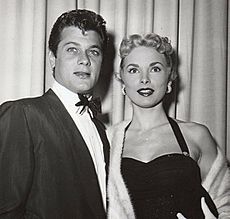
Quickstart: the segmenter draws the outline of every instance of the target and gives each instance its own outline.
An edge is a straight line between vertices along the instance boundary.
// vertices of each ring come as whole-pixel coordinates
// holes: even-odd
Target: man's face
[[[50,52],[50,60],[52,67],[55,67],[55,80],[68,89],[75,93],[91,93],[93,88],[98,80],[101,68],[102,58],[102,41],[98,33],[94,31],[85,31],[84,36],[81,30],[77,27],[71,26],[63,29],[61,36],[61,40],[58,46],[56,58],[52,52]]]

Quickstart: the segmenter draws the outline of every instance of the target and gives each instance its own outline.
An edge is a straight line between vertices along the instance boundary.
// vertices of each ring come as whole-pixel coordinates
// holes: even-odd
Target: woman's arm
[[[228,167],[226,158],[221,150],[217,145],[215,141],[211,135],[207,127],[196,123],[188,123],[183,126],[185,135],[189,146],[191,151],[195,148],[196,153],[198,151],[198,159],[196,159],[201,171],[202,185],[210,195],[214,202],[218,211],[220,219],[225,219],[230,218],[230,171]]]
[[[203,196],[201,199],[201,204],[203,212],[205,216],[205,219],[216,219],[216,217],[212,214],[207,205]],[[178,213],[177,216],[178,219],[187,219],[180,213]]]

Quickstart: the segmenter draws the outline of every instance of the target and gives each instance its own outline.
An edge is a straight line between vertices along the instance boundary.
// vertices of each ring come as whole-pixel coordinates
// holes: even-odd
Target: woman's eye
[[[132,74],[138,73],[139,72],[138,69],[134,68],[130,68],[129,70],[128,68],[128,72]]]
[[[160,72],[161,70],[161,68],[157,66],[154,66],[151,70],[151,72]]]

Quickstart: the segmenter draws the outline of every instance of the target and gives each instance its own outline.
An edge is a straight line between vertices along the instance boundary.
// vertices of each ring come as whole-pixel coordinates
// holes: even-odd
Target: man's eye
[[[68,49],[67,47],[67,52],[78,52],[78,49],[74,47],[69,47]]]
[[[101,54],[100,51],[96,50],[89,50],[89,54],[93,55],[94,56],[99,56]]]
[[[134,68],[130,68],[129,70],[128,68],[128,72],[132,74],[138,73],[139,72],[138,69]]]

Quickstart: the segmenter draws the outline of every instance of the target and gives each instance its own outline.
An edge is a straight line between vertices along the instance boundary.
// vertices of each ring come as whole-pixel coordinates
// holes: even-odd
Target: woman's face
[[[168,67],[164,55],[159,53],[153,48],[141,46],[133,49],[125,58],[123,63],[123,67],[121,73],[121,78],[125,86],[126,94],[135,105],[145,108],[149,108],[155,106],[161,102],[166,92],[170,71],[170,67]]]

